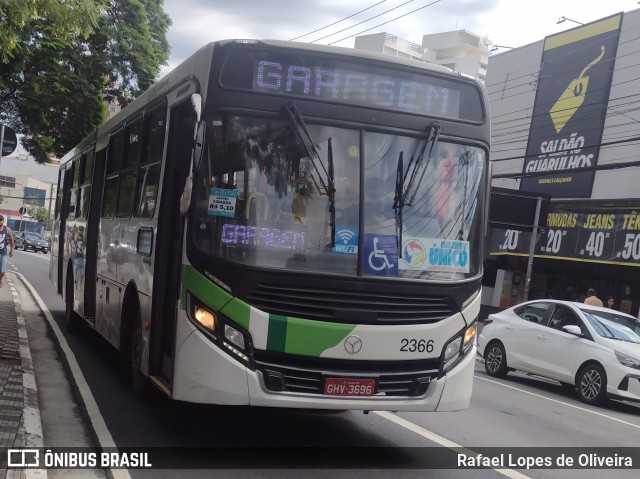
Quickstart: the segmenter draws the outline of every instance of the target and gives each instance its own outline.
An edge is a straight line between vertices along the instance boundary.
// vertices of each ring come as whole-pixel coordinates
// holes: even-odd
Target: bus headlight
[[[244,337],[241,332],[230,326],[225,323],[224,328],[225,338],[230,342],[241,349],[245,349]]]
[[[444,355],[443,370],[446,371],[454,362],[460,354],[461,347],[462,341],[462,337],[458,336],[452,340],[445,346]]]
[[[208,310],[203,307],[197,306],[195,307],[194,316],[195,320],[207,329],[211,331],[215,331],[216,322],[216,318],[215,314]]]
[[[456,364],[460,358],[464,357],[472,347],[474,343],[476,335],[476,323],[475,321],[462,332],[450,340],[445,346],[443,351],[442,368],[442,372],[446,372]]]
[[[188,305],[187,310],[189,319],[199,327],[199,329],[225,352],[246,365],[253,368],[252,359],[252,346],[249,333],[229,318],[219,312],[215,312],[210,308],[206,306],[192,295],[188,293]]]

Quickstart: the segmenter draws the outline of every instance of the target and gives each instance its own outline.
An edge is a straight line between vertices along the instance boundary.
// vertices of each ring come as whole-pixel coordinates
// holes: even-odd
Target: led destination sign
[[[246,49],[241,48],[230,52],[224,63],[220,79],[221,84],[226,88],[248,90],[263,93],[390,110],[434,117],[481,121],[485,118],[479,89],[472,83],[455,76],[448,77],[445,72],[433,72],[390,62],[385,63],[369,59],[332,54],[291,50],[279,50],[275,51]]]
[[[334,68],[329,69],[315,66],[307,66],[262,60],[257,62],[255,74],[255,86],[257,90],[297,96],[312,97],[327,100],[383,107],[439,116],[457,117],[459,113],[459,92],[443,86],[439,86],[419,81],[412,81],[386,76],[366,74],[360,72]]]

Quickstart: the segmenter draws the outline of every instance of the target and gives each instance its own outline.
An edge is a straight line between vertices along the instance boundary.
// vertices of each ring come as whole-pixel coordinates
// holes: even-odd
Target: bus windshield
[[[295,122],[285,115],[278,119],[225,115],[206,119],[205,153],[194,178],[194,201],[192,211],[192,233],[196,247],[203,253],[214,257],[257,267],[349,274],[358,274],[453,281],[479,275],[481,267],[481,215],[484,190],[482,181],[486,159],[483,149],[432,138],[357,130],[303,121],[313,146],[301,141]],[[404,158],[404,179],[413,175],[412,191],[403,206],[400,232],[394,198],[399,186],[397,172],[400,158]]]

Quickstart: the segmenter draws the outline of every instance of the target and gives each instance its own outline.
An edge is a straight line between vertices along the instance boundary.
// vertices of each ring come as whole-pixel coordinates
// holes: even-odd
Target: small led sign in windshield
[[[305,245],[305,232],[291,229],[287,229],[264,227],[247,226],[238,224],[227,223],[222,226],[222,243],[228,246],[239,245],[280,249],[299,251],[304,251]]]

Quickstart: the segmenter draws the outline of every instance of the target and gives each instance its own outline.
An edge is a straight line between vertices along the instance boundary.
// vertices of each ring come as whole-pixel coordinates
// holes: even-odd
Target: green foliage
[[[86,38],[93,30],[96,24],[100,8],[104,7],[104,2],[89,0],[1,0],[0,5],[0,18],[2,22],[2,28],[0,28],[0,63],[6,64],[12,59],[25,53],[28,43],[24,40],[33,39],[40,33],[31,28],[34,22],[46,18],[51,23],[50,40],[64,42],[78,36]]]
[[[169,46],[165,36],[171,21],[162,9],[163,0],[0,0],[0,18],[7,17],[8,31],[0,30],[0,120],[22,134],[22,145],[41,163],[47,162],[51,155],[61,157],[105,120],[105,100],[119,102],[123,106],[132,101],[139,92],[151,86],[168,58]]]
[[[27,205],[27,214],[32,217],[38,222],[48,224],[48,210],[40,205]]]
[[[39,205],[37,196],[27,196],[24,201],[27,210],[27,214],[32,217],[36,219],[37,222],[47,223],[49,214],[47,209]]]

